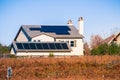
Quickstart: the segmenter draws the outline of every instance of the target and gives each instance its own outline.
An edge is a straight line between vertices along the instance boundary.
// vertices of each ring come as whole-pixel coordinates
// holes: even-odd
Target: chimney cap
[[[80,17],[78,20],[78,21],[83,20],[83,17]]]
[[[71,18],[70,21],[69,19],[67,24],[69,25],[73,25]]]

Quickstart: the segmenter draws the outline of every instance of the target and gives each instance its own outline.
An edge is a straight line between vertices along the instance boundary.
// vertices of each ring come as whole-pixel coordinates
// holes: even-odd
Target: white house
[[[103,43],[108,43],[109,44],[114,43],[118,45],[120,45],[120,32],[116,34],[114,34],[108,37],[104,40],[103,39]]]
[[[78,29],[76,29],[74,25],[73,25],[71,20],[69,20],[67,25],[22,25],[19,30],[13,42],[10,50],[10,54],[13,54],[17,56],[48,56],[52,53],[55,56],[77,56],[84,55],[83,52],[83,19],[81,16],[78,21]]]

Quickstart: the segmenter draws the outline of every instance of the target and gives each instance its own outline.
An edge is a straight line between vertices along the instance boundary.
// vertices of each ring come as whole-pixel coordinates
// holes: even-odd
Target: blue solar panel
[[[50,50],[51,49],[56,49],[55,44],[53,43],[49,43]]]
[[[36,49],[36,45],[33,43],[29,43],[30,49]]]
[[[35,31],[48,32],[54,33],[58,35],[69,35],[70,28],[67,26],[41,26],[41,28],[30,28],[30,30]]]
[[[34,31],[38,30],[37,31],[41,29],[39,28],[30,28],[30,30],[36,30]]]
[[[67,49],[65,50],[69,49],[67,45],[67,43],[38,43],[32,42],[34,43],[16,43],[16,45],[18,49],[27,50],[58,50]]]
[[[22,43],[24,47],[24,49],[30,49],[29,44],[27,43]]]
[[[61,43],[57,43],[55,45],[57,50],[58,49],[62,49],[61,45],[59,44]]]
[[[37,49],[43,49],[41,43],[36,43]]]
[[[68,49],[68,47],[66,43],[63,43],[61,44],[63,49]]]
[[[18,49],[24,49],[21,43],[16,43]]]
[[[43,49],[49,49],[48,44],[46,43],[42,43]]]

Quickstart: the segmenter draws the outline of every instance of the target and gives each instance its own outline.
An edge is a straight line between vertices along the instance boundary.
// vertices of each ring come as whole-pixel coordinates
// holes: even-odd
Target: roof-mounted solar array
[[[40,50],[44,51],[47,50],[45,51],[50,50],[61,50],[59,51],[64,50],[69,50],[69,48],[67,44],[68,43],[39,43],[31,42],[33,43],[29,42],[31,43],[16,43],[17,49],[20,50]]]
[[[44,25],[40,26],[40,28],[32,28],[31,26],[30,30],[32,31],[36,31],[47,32],[51,33],[49,32],[54,33],[58,35],[69,35],[70,28],[68,27],[70,26],[42,26]]]

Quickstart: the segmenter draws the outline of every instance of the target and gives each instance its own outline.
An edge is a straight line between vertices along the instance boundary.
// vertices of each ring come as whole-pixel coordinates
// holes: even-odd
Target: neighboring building
[[[68,21],[68,25],[22,25],[19,30],[13,42],[10,50],[10,54],[13,54],[17,56],[50,56],[48,55],[52,54],[56,56],[78,56],[83,55],[83,19],[81,16],[78,21],[78,25],[79,29],[77,30],[74,25],[73,25],[71,20]]]
[[[107,44],[115,43],[119,45],[120,45],[120,33],[117,33],[119,34],[109,36],[109,37],[104,40],[103,43],[109,43]]]

